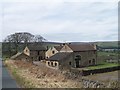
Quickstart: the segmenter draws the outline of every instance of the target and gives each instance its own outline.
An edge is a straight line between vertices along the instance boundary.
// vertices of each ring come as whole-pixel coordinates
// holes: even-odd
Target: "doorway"
[[[39,61],[43,60],[42,59],[42,56],[39,56]]]
[[[76,68],[79,68],[80,67],[80,63],[81,57],[82,56],[78,55],[75,57],[75,60]]]

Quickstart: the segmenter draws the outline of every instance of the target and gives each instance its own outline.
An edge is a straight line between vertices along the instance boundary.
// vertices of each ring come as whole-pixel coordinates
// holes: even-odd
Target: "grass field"
[[[107,42],[104,41],[102,42],[96,42],[97,45],[103,47],[118,47],[118,41],[105,41]]]
[[[84,68],[87,69],[91,70],[94,69],[99,69],[103,68],[114,67],[120,65],[117,63],[109,63],[106,62],[99,64],[95,66],[91,66]]]
[[[101,51],[97,52],[97,55],[100,56],[116,56],[117,58],[118,54],[119,53],[109,52],[104,52]]]

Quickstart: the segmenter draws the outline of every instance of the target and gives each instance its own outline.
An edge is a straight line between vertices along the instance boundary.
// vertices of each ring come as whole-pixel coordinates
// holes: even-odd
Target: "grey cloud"
[[[105,33],[105,35],[109,35],[107,33],[108,31],[110,36],[111,34],[112,33],[117,32],[117,12],[117,8],[113,5],[116,5],[116,3],[76,3],[72,2],[72,3],[67,2],[65,3],[50,3],[52,4],[44,3],[5,3],[4,20],[4,29],[3,36],[5,36],[9,34],[9,33],[13,33],[17,31],[26,31],[31,32],[35,34],[41,34],[45,35],[46,38],[50,38],[53,40],[62,40],[66,38],[67,39],[68,37],[68,40],[99,40],[104,38],[101,37],[102,33]],[[111,39],[116,39],[115,37],[113,38],[108,38]],[[74,35],[75,35],[75,37],[71,36]],[[81,34],[82,39],[80,37]],[[99,37],[95,37],[95,35],[97,36]]]

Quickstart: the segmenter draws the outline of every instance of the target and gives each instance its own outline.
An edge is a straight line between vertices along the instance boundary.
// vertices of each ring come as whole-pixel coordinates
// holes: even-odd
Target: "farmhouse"
[[[25,60],[29,60],[27,59],[34,61],[38,61],[45,60],[45,56],[46,48],[40,45],[41,44],[36,44],[34,45],[30,45],[26,46],[24,50],[20,53],[18,53],[10,58],[12,59],[19,60],[24,59]]]
[[[72,44],[65,44],[60,51],[46,60],[46,65],[48,66],[62,69],[63,68],[69,68],[73,67],[76,68],[88,66],[92,65],[96,65],[97,63],[97,52],[96,45],[87,43],[85,44],[74,45]]]
[[[38,44],[36,45],[32,45],[34,46],[30,45],[26,46],[23,52],[27,55],[30,56],[33,61],[40,61],[45,59],[45,56],[46,48]]]
[[[63,46],[61,44],[60,46],[56,46],[49,48],[46,52],[46,58],[48,58],[54,55],[59,52],[61,51],[59,50],[61,50]]]

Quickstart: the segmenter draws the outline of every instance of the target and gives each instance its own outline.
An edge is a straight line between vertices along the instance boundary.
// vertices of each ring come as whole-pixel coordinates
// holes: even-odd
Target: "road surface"
[[[19,87],[16,82],[13,78],[14,77],[11,77],[10,73],[8,71],[5,66],[4,66],[2,61],[0,59],[0,71],[2,68],[2,88],[19,88]],[[0,74],[0,76],[1,76],[1,75]]]

